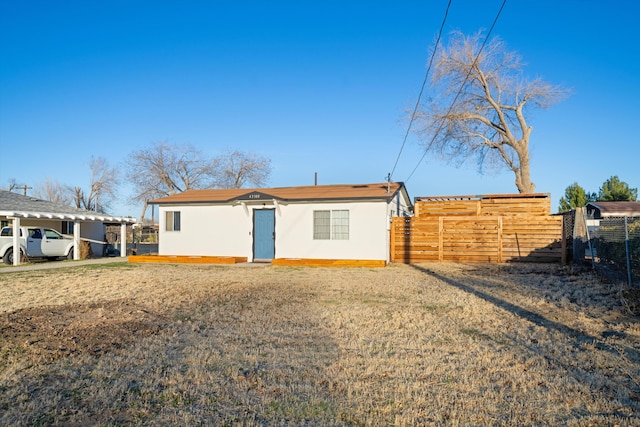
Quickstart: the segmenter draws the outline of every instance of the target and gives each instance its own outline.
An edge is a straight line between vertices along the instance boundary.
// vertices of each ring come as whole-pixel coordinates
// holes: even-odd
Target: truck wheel
[[[9,248],[5,253],[3,257],[3,262],[8,265],[13,265],[13,248]]]

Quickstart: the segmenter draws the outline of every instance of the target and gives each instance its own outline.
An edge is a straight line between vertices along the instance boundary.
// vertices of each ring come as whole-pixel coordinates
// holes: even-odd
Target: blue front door
[[[275,253],[275,209],[262,209],[260,210],[254,210],[254,230],[253,234],[254,238],[254,260],[273,260]]]

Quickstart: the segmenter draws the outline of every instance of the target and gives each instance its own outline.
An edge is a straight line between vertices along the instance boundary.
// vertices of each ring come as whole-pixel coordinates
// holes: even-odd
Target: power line
[[[445,13],[438,35],[435,46],[430,59],[429,63],[414,109],[406,132],[399,152],[392,170],[388,177],[390,180],[394,173],[403,150],[407,140],[409,134],[418,109],[419,105],[428,77],[441,37],[442,32],[448,15],[448,13],[452,0],[449,0]]]
[[[461,86],[453,100],[448,110],[446,115],[450,114],[467,81],[474,67],[477,63],[480,55],[484,48],[494,28],[505,5],[507,0],[503,0],[503,2],[482,44]],[[408,182],[415,172],[423,160],[427,153],[426,148],[425,150],[415,167],[404,182]],[[428,146],[433,142],[442,129],[442,122],[434,134]]]

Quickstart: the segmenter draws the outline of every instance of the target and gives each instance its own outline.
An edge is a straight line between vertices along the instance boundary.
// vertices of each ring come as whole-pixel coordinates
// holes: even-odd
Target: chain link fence
[[[128,255],[157,254],[158,250],[158,228],[154,225],[146,225],[144,226],[127,226],[126,241],[126,250]],[[123,243],[119,240],[120,232],[120,226],[110,225],[106,227],[105,240],[108,246],[121,252]]]
[[[135,227],[132,231],[130,243],[128,246],[129,253],[136,255],[158,254],[158,241],[159,237],[158,228],[154,225],[146,225],[139,227]]]
[[[624,281],[630,284],[640,285],[640,217],[610,217],[598,219],[587,216],[585,217],[587,237],[587,244],[585,250],[585,258],[590,260],[598,273],[611,279]]]

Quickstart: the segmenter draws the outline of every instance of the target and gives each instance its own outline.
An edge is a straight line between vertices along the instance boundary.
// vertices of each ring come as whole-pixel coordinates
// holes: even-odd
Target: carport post
[[[21,256],[19,240],[20,234],[20,217],[12,217],[13,227],[13,266],[18,266],[21,260]],[[25,242],[27,240],[25,235]]]
[[[80,260],[80,234],[81,224],[79,220],[75,220],[74,223],[74,232],[73,236],[74,244],[74,252],[73,259],[76,260]]]
[[[125,222],[121,223],[121,246],[120,251],[121,257],[126,257],[127,255],[127,235],[126,233],[127,225]]]

